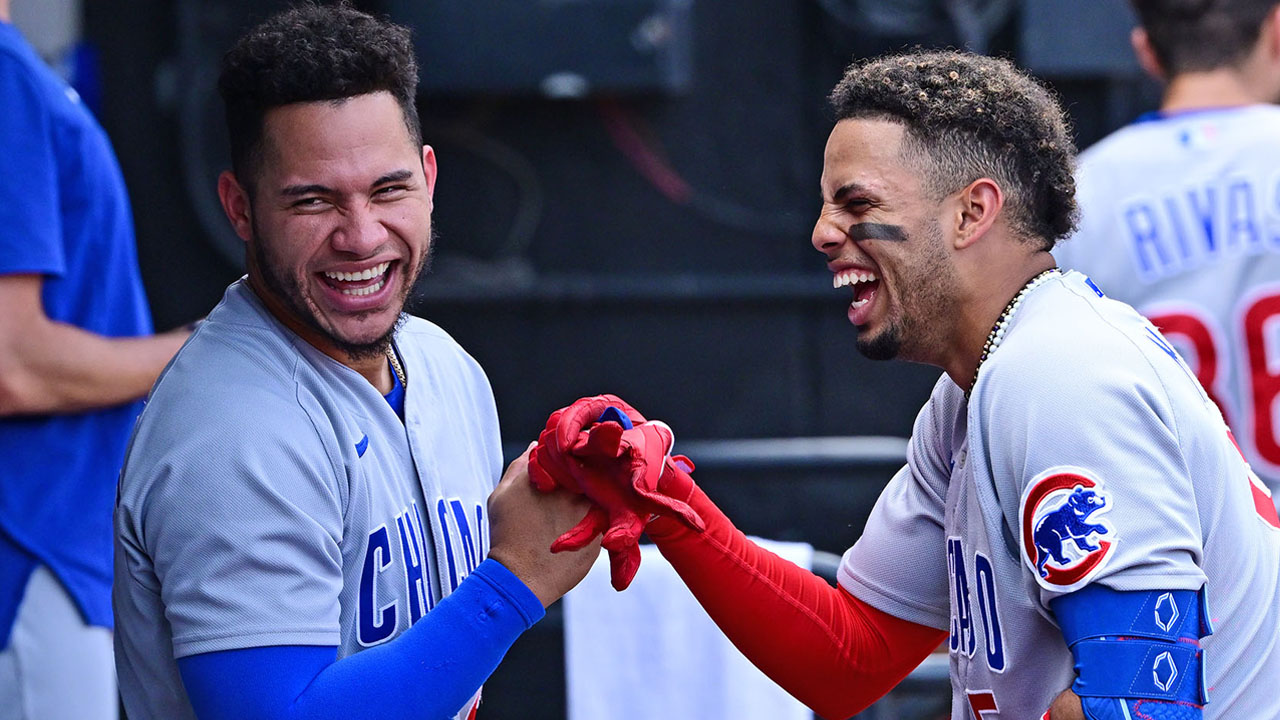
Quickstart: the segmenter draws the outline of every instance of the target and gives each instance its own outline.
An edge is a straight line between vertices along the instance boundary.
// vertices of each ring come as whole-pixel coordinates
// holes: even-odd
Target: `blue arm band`
[[[1199,639],[1211,633],[1204,591],[1117,591],[1098,585],[1090,586],[1054,600],[1050,604],[1074,657],[1077,679],[1071,689],[1082,698],[1117,699],[1128,701],[1144,699],[1197,707],[1208,702]]]
[[[444,719],[458,713],[493,671],[517,637],[545,614],[541,603],[519,579],[495,560],[485,560],[453,592],[404,633],[391,641],[336,661],[336,647],[276,646],[213,652],[178,659],[178,666],[193,709],[201,720],[350,718],[357,717]]]

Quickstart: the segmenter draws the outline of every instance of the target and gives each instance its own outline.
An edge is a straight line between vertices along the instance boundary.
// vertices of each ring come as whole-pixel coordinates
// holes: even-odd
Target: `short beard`
[[[901,349],[902,339],[902,331],[900,325],[896,322],[891,324],[885,331],[870,339],[864,339],[860,334],[856,341],[857,348],[862,355],[870,360],[879,361],[891,360],[897,357]]]
[[[402,311],[393,324],[382,336],[369,343],[353,343],[328,335],[329,339],[339,350],[343,352],[353,361],[367,360],[385,356],[390,350],[391,342],[396,332],[404,325],[408,316]]]
[[[335,336],[320,325],[312,311],[304,301],[302,291],[295,278],[282,277],[268,259],[263,238],[255,223],[253,227],[253,241],[248,243],[254,264],[263,283],[300,321],[325,338],[353,361],[369,360],[383,356],[389,352],[392,340],[397,331],[404,325],[408,317],[403,311],[403,306],[396,320],[381,336],[367,343],[354,343]],[[433,227],[427,249],[417,267],[406,279],[410,289],[406,296],[406,300],[418,278],[429,268],[435,245],[435,232]]]

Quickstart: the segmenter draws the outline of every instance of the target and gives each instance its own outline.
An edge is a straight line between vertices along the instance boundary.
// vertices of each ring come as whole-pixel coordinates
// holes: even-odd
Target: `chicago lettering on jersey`
[[[408,625],[415,623],[434,606],[427,535],[430,531],[416,503],[410,503],[390,522],[372,529],[367,539],[358,598],[357,640],[363,646],[377,645],[396,634],[399,619],[407,612]],[[438,498],[435,508],[444,540],[444,553],[447,569],[440,582],[448,581],[450,593],[478,566],[488,547],[483,505],[475,504],[469,514],[460,499]],[[379,591],[379,582],[384,572],[392,572],[399,567],[403,591],[384,598]]]
[[[439,498],[436,503],[437,518],[444,529],[445,553],[447,564],[447,576],[451,591],[457,588],[462,579],[477,567],[483,555],[487,552],[488,539],[482,535],[486,529],[483,519],[483,507],[478,504],[473,507],[473,515],[469,518],[460,500]]]
[[[989,558],[979,551],[973,553],[971,562],[967,561],[962,538],[953,536],[947,539],[948,570],[952,584],[952,593],[949,649],[951,653],[973,657],[977,649],[977,622],[981,623],[985,657],[988,667],[996,673],[1003,673],[1006,666],[1003,636],[999,615],[998,597],[993,566]],[[970,591],[971,583],[976,591],[979,612],[975,618]]]
[[[1149,282],[1209,263],[1224,255],[1280,253],[1280,173],[1269,179],[1236,175],[1205,184],[1193,185],[1162,196],[1142,196],[1131,198],[1120,206],[1120,219],[1130,243],[1130,254],[1140,281]]]

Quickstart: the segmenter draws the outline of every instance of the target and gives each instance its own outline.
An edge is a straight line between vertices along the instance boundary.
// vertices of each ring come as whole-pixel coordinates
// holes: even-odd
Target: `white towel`
[[[611,586],[607,556],[603,553],[584,581],[564,598],[568,720],[813,720],[813,713],[760,672],[727,640],[653,545],[642,545],[642,563],[629,589],[618,594]],[[812,566],[813,548],[805,543],[786,543],[756,539],[759,544],[807,569]]]

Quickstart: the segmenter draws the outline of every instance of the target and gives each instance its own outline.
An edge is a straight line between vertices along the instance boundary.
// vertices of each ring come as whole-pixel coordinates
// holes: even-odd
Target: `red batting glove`
[[[531,455],[529,468],[532,481],[539,491],[549,492],[560,486],[583,495],[583,490],[567,470],[576,462],[567,456],[588,428],[594,425],[607,408],[613,407],[624,411],[634,424],[646,422],[641,414],[620,398],[608,394],[581,398],[569,406],[556,410],[550,415]],[[554,477],[546,469],[561,468],[565,471],[558,477]],[[620,431],[622,426],[613,423]]]
[[[621,485],[612,484],[603,478],[592,478],[600,471],[587,468],[581,459],[572,454],[576,448],[601,458],[618,458],[622,426],[615,422],[599,424],[595,421],[610,407],[622,410],[634,424],[646,421],[642,415],[619,397],[610,394],[583,398],[551,414],[530,457],[529,468],[531,479],[537,489],[547,493],[560,487],[591,498],[593,502],[584,519],[553,543],[551,551],[575,550],[585,546],[612,526],[631,528],[641,522],[627,506],[621,495]],[[615,534],[609,542],[609,551],[614,575],[629,572],[620,568],[630,567],[628,581],[638,565],[638,547],[634,557],[624,561],[625,543]],[[586,431],[590,427],[596,428],[594,438]]]
[[[544,492],[549,492],[559,486],[582,494],[583,490],[565,474],[556,479],[542,469],[560,467],[566,470],[574,463],[565,455],[577,447],[580,440],[584,445],[586,440],[581,437],[587,429],[596,424],[601,415],[610,407],[623,411],[635,425],[646,421],[643,415],[616,395],[605,394],[581,398],[570,405],[553,412],[548,419],[531,456],[530,467],[531,478],[538,489]],[[622,426],[612,422],[620,431]]]
[[[617,396],[609,394],[604,394],[580,399],[557,413],[561,413],[553,433],[558,448],[577,448],[582,441],[581,433],[597,423],[602,414],[611,407],[623,411],[635,426],[646,422],[646,418],[634,408]],[[540,445],[548,433],[545,431],[539,439]],[[552,430],[552,422],[549,418],[547,429]]]
[[[630,486],[638,496],[652,505],[651,515],[673,516],[699,532],[705,529],[705,524],[699,514],[686,502],[692,491],[692,480],[688,473],[694,469],[693,463],[683,455],[672,456],[670,452],[674,442],[674,432],[662,421],[648,421],[622,433],[621,443],[630,459]]]
[[[553,551],[578,549],[589,543],[596,535],[604,533],[602,544],[610,553],[612,582],[616,590],[625,589],[633,578],[640,562],[638,541],[648,520],[655,515],[672,516],[701,532],[705,526],[700,516],[685,501],[692,492],[692,481],[687,474],[693,467],[686,457],[669,455],[675,436],[664,423],[643,421],[643,416],[614,396],[587,397],[551,416],[530,459],[530,475],[536,487],[547,492],[559,486],[587,496],[594,502],[586,517],[551,546]],[[616,422],[594,422],[607,407],[618,407],[639,424],[628,430]]]

